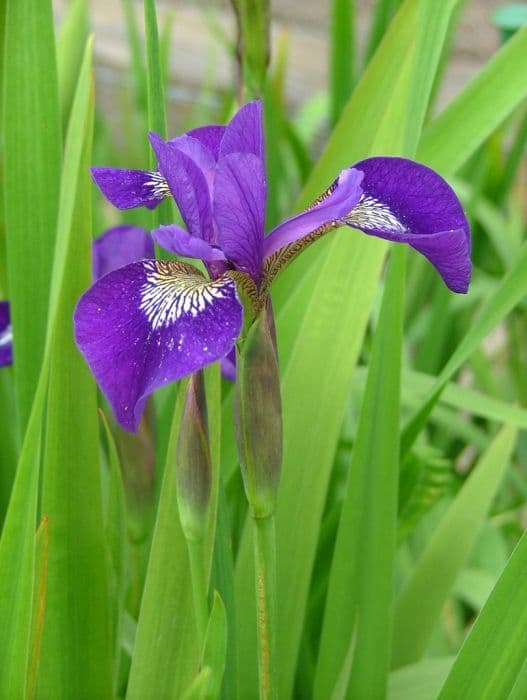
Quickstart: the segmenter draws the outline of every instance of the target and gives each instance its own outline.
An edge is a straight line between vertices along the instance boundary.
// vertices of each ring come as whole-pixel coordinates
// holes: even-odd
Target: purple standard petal
[[[177,225],[163,225],[152,232],[153,239],[161,246],[165,249],[179,256],[191,258],[200,259],[205,262],[224,261],[226,257],[219,248],[215,247],[203,240],[192,235]]]
[[[197,139],[186,134],[170,140],[168,143],[174,146],[181,152],[188,156],[198,167],[202,172],[209,188],[209,194],[212,195],[212,188],[216,163],[216,159],[210,150]]]
[[[164,141],[155,134],[150,134],[150,140],[159,162],[159,168],[162,174],[166,179],[189,232],[193,235],[211,242],[215,239],[212,218],[211,202],[208,183],[202,170],[189,155],[184,154],[174,143]],[[200,142],[194,141],[198,146]]]
[[[233,153],[252,153],[260,159],[264,162],[265,148],[262,115],[262,102],[259,100],[255,100],[240,108],[227,126],[220,147],[220,157]]]
[[[359,201],[362,194],[361,183],[363,175],[360,171],[354,168],[349,168],[341,172],[337,180],[319,199],[316,204],[307,210],[283,222],[270,232],[264,241],[264,254],[266,258],[286,245],[299,239],[311,233],[320,227],[335,222],[350,212]]]
[[[243,313],[234,281],[227,277],[208,282],[194,267],[179,262],[149,260],[131,264],[102,277],[81,297],[74,314],[76,342],[103,392],[111,403],[117,419],[124,429],[133,431],[137,428],[146,399],[155,389],[191,373],[223,357],[231,350],[241,330]]]
[[[261,160],[251,153],[234,153],[219,159],[214,186],[214,201],[213,205],[214,215],[218,230],[219,243],[226,257],[240,270],[249,274],[258,285],[262,270],[263,237],[266,199],[266,184],[263,164]]]
[[[155,208],[171,192],[164,177],[158,171],[150,171],[121,169],[106,167],[92,167],[91,172],[93,179],[105,197],[116,207],[120,209],[128,209],[140,206],[145,206],[151,209]]]
[[[154,243],[152,237],[142,228],[130,225],[121,225],[109,229],[94,240],[92,245],[93,263],[93,278],[97,279],[112,271],[131,263],[144,259],[155,258]]]
[[[357,206],[342,221],[362,231],[388,240],[407,243],[427,257],[436,268],[451,291],[463,293],[467,291],[471,274],[470,250],[471,246],[469,225],[457,196],[447,182],[431,169],[423,165],[407,159],[394,157],[375,157],[357,163],[354,167],[365,173],[362,183],[363,195]]]
[[[4,366],[11,365],[13,357],[12,350],[12,327],[10,321],[10,316],[9,303],[6,301],[0,301],[0,366]]]
[[[186,133],[187,135],[196,139],[205,147],[210,151],[216,161],[218,160],[220,151],[220,144],[225,132],[226,127],[223,125],[210,125],[206,126],[198,127]]]

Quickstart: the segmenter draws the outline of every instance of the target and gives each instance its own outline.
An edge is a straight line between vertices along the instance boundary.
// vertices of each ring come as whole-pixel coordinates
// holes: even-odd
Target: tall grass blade
[[[39,376],[44,345],[59,192],[61,159],[61,134],[52,10],[50,0],[8,0],[5,33],[4,98],[1,132],[3,139],[7,263],[16,361],[14,368],[20,435],[24,434]]]
[[[444,602],[448,596],[482,526],[491,503],[501,483],[516,440],[516,428],[505,425],[476,466],[433,535],[400,595],[395,608],[393,643],[393,666],[398,667],[417,661],[423,654]]]
[[[328,697],[337,680],[339,670],[345,659],[353,628],[357,623],[357,639],[350,679],[345,697],[359,697],[367,692],[373,697],[383,697],[386,692],[390,655],[390,618],[393,572],[396,540],[399,434],[399,413],[405,249],[394,247],[372,351],[365,394],[346,489],[331,568],[318,661],[314,693],[316,697]]]
[[[335,125],[352,92],[355,76],[356,49],[355,44],[355,0],[333,0],[331,4],[330,16],[329,61],[330,116],[331,124]]]

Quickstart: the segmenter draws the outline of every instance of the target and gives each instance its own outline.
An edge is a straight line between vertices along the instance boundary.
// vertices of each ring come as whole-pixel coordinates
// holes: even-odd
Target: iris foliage
[[[256,20],[251,22],[251,3],[235,1],[239,36],[215,48],[233,56],[233,84],[220,95],[206,85],[186,117],[167,115],[167,67],[175,18],[163,17],[158,29],[155,0],[144,0],[144,47],[138,4],[122,0],[131,57],[127,88],[114,102],[111,119],[97,98],[88,0],[72,0],[59,28],[54,27],[51,0],[8,0],[1,7],[1,112],[2,204],[0,215],[0,698],[250,698],[254,697],[305,698],[523,698],[527,693],[527,541],[522,534],[526,515],[525,432],[527,428],[526,315],[527,274],[525,169],[527,29],[520,30],[442,112],[433,107],[464,2],[458,0],[377,0],[366,41],[357,41],[354,1],[333,0],[329,25],[330,71],[328,92],[293,110],[285,105],[286,40],[269,47],[267,2],[259,2]],[[280,271],[271,289],[282,397],[283,459],[276,503],[276,574],[271,605],[272,688],[259,691],[253,541],[231,414],[245,410],[217,363],[176,383],[159,382],[139,397],[141,410],[124,419],[107,387],[126,375],[125,317],[106,315],[97,327],[97,355],[109,358],[102,395],[74,341],[74,309],[87,288],[117,267],[155,256],[152,241],[143,231],[157,231],[159,269],[202,274],[171,255],[188,253],[220,280],[228,265],[260,285],[262,257],[254,270],[224,241],[210,239],[195,251],[180,225],[186,214],[164,195],[158,207],[118,211],[105,203],[90,178],[90,166],[156,171],[145,137],[150,130],[162,175],[155,187],[172,186],[165,139],[206,124],[227,124],[241,104],[262,99],[266,141],[267,202],[263,186],[258,207],[266,206],[266,230],[287,234],[287,218],[307,209],[325,191],[327,207],[353,163],[358,170],[376,156],[410,157],[435,170],[453,186],[471,223],[473,272],[468,295],[453,295],[424,257],[393,242],[339,213],[329,230]],[[239,335],[250,345],[262,327],[242,328],[241,310],[248,303],[229,277],[229,313],[237,323],[216,357],[229,353]],[[233,169],[246,184],[262,178],[254,153]],[[251,386],[251,365],[239,344],[240,386]],[[187,508],[185,490],[199,491],[198,509]],[[226,202],[220,215],[234,227],[236,221]],[[448,283],[449,265],[430,257]],[[269,561],[269,532],[257,546]],[[255,315],[272,308],[265,298]],[[179,379],[204,363],[170,376]],[[189,163],[179,154],[178,173]],[[201,467],[207,482],[195,482]]]

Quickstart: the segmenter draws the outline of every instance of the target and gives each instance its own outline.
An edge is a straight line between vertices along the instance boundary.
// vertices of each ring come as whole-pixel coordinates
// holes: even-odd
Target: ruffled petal
[[[219,159],[220,144],[225,132],[226,127],[223,125],[209,125],[207,126],[198,127],[187,132],[187,135],[196,139],[205,147],[210,151],[216,161]]]
[[[220,146],[220,157],[233,153],[251,153],[264,162],[265,148],[262,114],[262,104],[261,100],[254,100],[240,108],[226,127]]]
[[[363,195],[357,205],[342,221],[369,234],[393,241],[407,243],[427,257],[436,268],[452,291],[463,293],[467,291],[471,274],[470,252],[471,248],[469,224],[456,194],[446,181],[430,168],[410,160],[396,157],[375,157],[357,163],[354,167],[365,173],[362,183]]]
[[[188,155],[184,153],[173,143],[164,141],[155,134],[150,134],[150,141],[158,159],[160,171],[166,179],[189,232],[193,235],[212,242],[214,238],[214,232],[209,187],[205,176],[199,165]],[[194,141],[198,146],[200,142]]]
[[[10,318],[9,301],[0,301],[0,367],[11,365],[13,360],[12,343],[13,338],[12,333],[12,328]]]
[[[94,240],[92,245],[93,263],[93,278],[97,279],[110,272],[131,263],[145,259],[155,258],[154,243],[152,237],[142,228],[130,225],[121,225],[109,229]]]
[[[121,169],[106,167],[91,167],[91,173],[94,181],[108,201],[119,209],[127,209],[144,206],[153,210],[170,192],[168,185],[164,177],[158,171],[150,171]]]
[[[361,181],[363,176],[361,172],[354,168],[348,168],[340,173],[338,178],[328,190],[319,198],[315,204],[307,210],[283,222],[268,234],[264,241],[264,256],[267,257],[286,245],[298,240],[327,224],[332,224],[350,212],[359,201],[362,194]]]
[[[191,258],[200,259],[205,262],[225,261],[225,256],[219,248],[213,246],[202,239],[193,236],[177,225],[163,225],[152,232],[152,237],[160,246],[176,255]]]
[[[234,153],[219,159],[217,167],[214,188],[214,197],[213,210],[218,232],[219,243],[226,257],[240,270],[249,274],[258,285],[262,270],[263,237],[266,199],[266,185],[263,162],[252,153]]]
[[[133,263],[99,279],[81,298],[74,313],[75,339],[97,382],[111,404],[118,422],[126,430],[133,431],[137,428],[146,399],[155,389],[191,373],[227,355],[235,343],[241,330],[243,313],[234,281],[229,276],[208,282],[194,266],[172,261],[149,260]]]

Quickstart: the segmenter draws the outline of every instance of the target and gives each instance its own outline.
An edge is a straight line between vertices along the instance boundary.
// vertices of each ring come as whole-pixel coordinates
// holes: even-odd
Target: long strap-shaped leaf
[[[453,700],[461,697],[467,700],[507,700],[527,657],[527,587],[524,583],[527,579],[527,533],[524,533],[500,577],[496,585],[457,657],[452,669],[439,696],[439,700]],[[522,675],[523,693],[519,695],[512,694],[517,698],[525,697],[525,671]]]
[[[393,666],[398,667],[417,661],[423,654],[443,604],[446,599],[483,523],[492,500],[501,483],[515,443],[516,428],[505,426],[482,457],[438,527],[405,586],[396,604],[393,639]]]
[[[318,661],[314,697],[329,697],[337,681],[339,669],[344,662],[353,629],[357,623],[356,644],[346,697],[360,697],[366,693],[376,698],[385,697],[390,655],[390,617],[396,536],[397,506],[397,491],[399,476],[399,405],[401,360],[405,250],[397,247],[393,251],[370,362],[367,382],[332,562]]]

